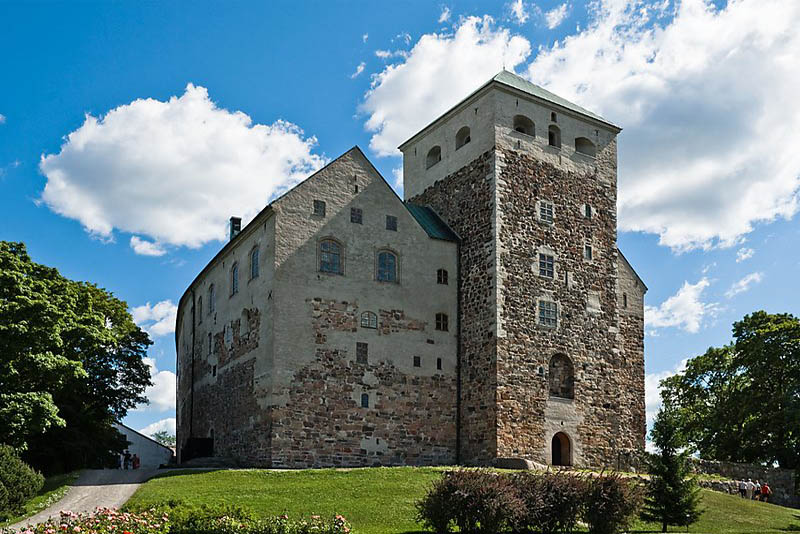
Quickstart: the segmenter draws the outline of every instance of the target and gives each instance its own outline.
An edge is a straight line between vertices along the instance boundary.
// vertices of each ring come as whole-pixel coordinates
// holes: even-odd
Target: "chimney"
[[[241,217],[230,217],[230,240],[237,236],[241,231]]]

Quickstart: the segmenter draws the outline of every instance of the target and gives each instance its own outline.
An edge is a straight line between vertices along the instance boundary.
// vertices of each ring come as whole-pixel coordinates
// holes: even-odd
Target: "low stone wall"
[[[694,459],[693,464],[693,471],[698,474],[717,475],[729,480],[704,480],[699,482],[701,486],[710,489],[727,493],[738,494],[738,481],[742,479],[764,482],[768,483],[773,492],[770,502],[791,507],[800,508],[800,499],[795,490],[795,470],[773,468],[749,464]]]

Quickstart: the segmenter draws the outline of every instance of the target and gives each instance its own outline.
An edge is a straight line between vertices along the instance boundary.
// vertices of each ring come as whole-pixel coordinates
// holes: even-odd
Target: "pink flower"
[[[74,528],[73,526],[73,531],[75,532],[79,532],[81,531],[81,527],[79,526],[75,526]]]

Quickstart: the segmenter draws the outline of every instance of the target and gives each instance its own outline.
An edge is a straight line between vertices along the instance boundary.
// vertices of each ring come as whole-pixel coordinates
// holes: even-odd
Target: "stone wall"
[[[722,462],[698,459],[693,459],[693,472],[700,474],[717,475],[731,480],[723,481],[701,481],[701,486],[724,492],[738,494],[738,481],[743,479],[768,483],[773,492],[771,502],[785,506],[800,507],[800,499],[796,490],[796,470],[775,468],[743,463]]]
[[[484,153],[458,171],[435,183],[411,201],[433,208],[461,238],[459,263],[460,277],[460,303],[461,405],[461,462],[466,463],[488,463],[497,456],[496,420],[496,402],[497,378],[495,248],[494,231],[495,201],[493,192],[494,150]]]

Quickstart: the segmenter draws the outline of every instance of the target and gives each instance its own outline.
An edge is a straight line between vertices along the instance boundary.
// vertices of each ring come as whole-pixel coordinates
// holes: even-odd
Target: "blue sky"
[[[800,106],[792,94],[800,84],[799,6],[791,0],[720,2],[653,0],[515,2],[332,2],[190,3],[0,3],[0,239],[25,242],[36,261],[57,267],[69,278],[94,281],[125,300],[156,341],[150,352],[156,386],[148,392],[153,404],[131,413],[124,422],[135,428],[169,428],[174,414],[175,355],[172,330],[174,307],[189,282],[223,244],[226,219],[232,215],[251,216],[270,199],[357,143],[398,190],[402,184],[397,145],[504,66],[620,124],[619,245],[646,283],[648,411],[656,409],[655,383],[685,359],[729,340],[731,322],[756,309],[798,314],[800,150]]]

